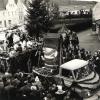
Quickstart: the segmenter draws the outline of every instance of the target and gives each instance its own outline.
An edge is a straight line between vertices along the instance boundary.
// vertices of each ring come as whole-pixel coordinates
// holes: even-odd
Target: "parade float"
[[[100,85],[100,81],[99,76],[93,69],[92,67],[91,69],[91,65],[90,67],[88,61],[77,59],[73,59],[75,60],[72,60],[63,64],[59,67],[59,71],[57,75],[54,75],[57,73],[52,73],[54,72],[50,69],[51,70],[47,70],[47,68],[44,68],[44,67],[38,70],[33,70],[33,74],[34,73],[40,77],[44,78],[48,80],[50,82],[55,80],[55,81],[58,86],[59,88],[59,86],[62,87],[62,80],[63,80],[66,87],[70,87],[74,81],[77,85],[78,86],[74,86],[74,90],[82,97],[85,98],[89,98],[93,97],[96,92],[96,90]],[[63,93],[61,91],[57,91],[59,92]],[[63,92],[68,91],[66,90],[64,91]]]
[[[35,67],[37,68],[33,69],[33,72],[37,73],[39,75],[51,77],[55,72],[56,70],[57,72],[57,66],[58,68],[57,62],[57,58],[58,54],[57,50],[52,48],[45,47],[43,48],[44,56],[44,66],[43,66],[39,68]]]

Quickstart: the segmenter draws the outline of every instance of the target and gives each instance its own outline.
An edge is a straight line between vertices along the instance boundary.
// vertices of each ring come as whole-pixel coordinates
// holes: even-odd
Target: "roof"
[[[6,9],[6,6],[8,2],[8,0],[0,0],[0,10],[2,10]],[[28,5],[29,0],[21,0],[27,7]],[[18,1],[19,0],[15,0],[16,5]]]
[[[66,69],[71,70],[75,70],[80,68],[83,67],[88,64],[88,61],[77,59],[73,59],[75,60],[72,60],[61,65],[60,67]]]
[[[2,10],[6,9],[6,6],[8,2],[8,0],[0,0],[0,10]],[[18,1],[19,0],[15,0],[16,5]]]
[[[0,10],[2,10],[6,8],[6,3],[7,5],[8,0],[0,0]]]

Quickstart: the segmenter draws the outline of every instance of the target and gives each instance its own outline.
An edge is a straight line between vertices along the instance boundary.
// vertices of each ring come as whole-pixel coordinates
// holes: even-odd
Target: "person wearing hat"
[[[32,45],[33,45],[32,41],[28,39],[27,43],[27,47],[28,49],[32,49]]]
[[[86,56],[85,53],[85,49],[83,47],[80,51],[81,56],[82,57],[80,58],[85,60]]]
[[[75,90],[75,88],[81,88],[78,84],[77,82],[73,81],[73,82],[70,87],[67,88],[66,94],[63,100],[83,100],[83,96],[82,98]]]
[[[87,60],[91,59],[91,52],[89,51],[87,51],[85,52],[86,58],[85,60]]]
[[[25,39],[23,42],[21,40],[20,42],[22,49],[22,51],[26,51],[27,49],[27,43]]]
[[[14,99],[14,95],[15,87],[11,84],[12,76],[12,75],[7,72],[6,72],[3,78],[2,78],[4,85],[4,93],[7,100],[13,100]]]
[[[63,43],[66,49],[68,50],[70,43],[70,38],[68,34],[66,34],[65,39]]]
[[[95,69],[98,74],[100,74],[100,59],[97,55],[95,63],[96,66]]]
[[[13,48],[12,49],[11,51],[10,49],[9,56],[11,58],[16,57],[18,54],[17,50],[18,48],[18,44],[14,44]]]
[[[18,53],[22,53],[22,49],[21,44],[18,44],[17,51]]]
[[[52,83],[54,84],[51,83],[51,86],[50,84],[49,89],[47,95],[48,100],[50,100],[48,99],[52,100],[56,100],[56,94],[54,93],[56,93],[58,89],[56,84]],[[50,99],[50,98],[51,98],[52,99]]]
[[[8,47],[14,46],[13,45],[13,35],[11,31],[9,30],[7,33],[6,37],[8,42]]]
[[[77,48],[75,47],[79,45],[79,40],[77,35],[76,32],[73,32],[72,35],[71,43],[74,48]]]
[[[25,33],[22,33],[20,37],[20,41],[24,42],[22,41],[26,40],[26,37]]]

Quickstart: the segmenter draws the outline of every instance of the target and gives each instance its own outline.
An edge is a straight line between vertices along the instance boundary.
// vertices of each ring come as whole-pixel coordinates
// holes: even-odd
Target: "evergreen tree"
[[[41,34],[48,31],[50,26],[52,25],[52,21],[50,19],[48,8],[46,5],[46,2],[43,0],[33,0],[32,3],[29,3],[30,7],[28,9],[27,21],[26,28],[28,32],[29,36],[33,37],[33,36],[37,38],[37,40],[40,35]]]

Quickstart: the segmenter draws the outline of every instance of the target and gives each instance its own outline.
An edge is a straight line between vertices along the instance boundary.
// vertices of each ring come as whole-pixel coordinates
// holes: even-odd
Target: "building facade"
[[[99,20],[100,20],[100,2],[98,2],[93,8],[93,19],[94,21]]]
[[[100,2],[98,2],[94,7],[92,10],[93,14],[93,19],[92,17],[93,21],[93,25],[92,29],[97,35],[98,33],[99,40],[100,38]]]
[[[14,25],[23,24],[25,19],[26,14],[26,10],[27,8],[25,4],[23,4],[25,3],[21,1],[23,0],[0,0],[0,28],[8,27],[8,28]]]

